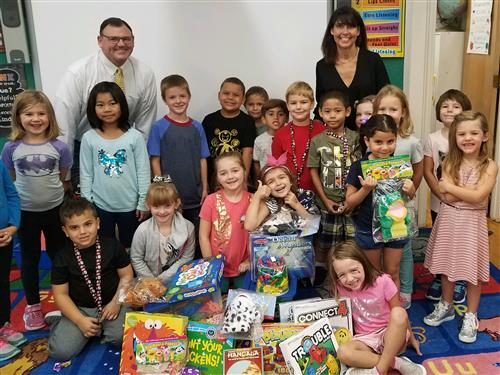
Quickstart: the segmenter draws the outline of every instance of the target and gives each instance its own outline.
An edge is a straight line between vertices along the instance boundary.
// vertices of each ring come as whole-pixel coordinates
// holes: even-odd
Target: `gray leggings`
[[[50,328],[49,345],[49,352],[52,357],[59,361],[66,361],[71,359],[80,353],[88,342],[90,338],[85,337],[76,324],[63,315],[60,320],[54,322]],[[128,306],[122,305],[118,317],[114,320],[104,320],[102,324],[101,343],[111,343],[120,347],[122,341],[125,316],[126,312],[131,310]],[[83,315],[91,317],[97,317],[97,308],[91,308],[77,307]]]

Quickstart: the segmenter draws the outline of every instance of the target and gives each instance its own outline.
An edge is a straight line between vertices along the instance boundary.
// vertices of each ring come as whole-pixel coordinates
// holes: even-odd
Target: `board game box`
[[[290,374],[295,375],[299,374],[316,375],[340,375],[340,363],[337,358],[338,345],[329,322],[328,318],[322,318],[306,328],[301,332],[287,339],[279,344],[281,349]]]
[[[412,164],[409,155],[399,155],[383,159],[363,160],[361,164],[362,171],[364,178],[371,176],[376,180],[380,180],[396,178],[411,178],[413,174]]]
[[[263,352],[262,348],[241,348],[239,349],[228,349],[223,352],[224,356],[223,375],[263,375]]]

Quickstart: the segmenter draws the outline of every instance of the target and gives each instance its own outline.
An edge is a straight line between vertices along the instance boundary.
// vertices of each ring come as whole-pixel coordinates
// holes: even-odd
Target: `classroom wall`
[[[107,17],[115,16],[125,19],[133,28],[136,42],[133,55],[149,64],[155,72],[159,89],[159,81],[167,75],[177,73],[186,77],[191,86],[192,98],[190,109],[191,116],[200,120],[208,113],[218,109],[217,93],[221,82],[226,77],[235,75],[242,79],[247,86],[260,85],[266,88],[272,97],[283,97],[287,86],[295,80],[305,80],[315,88],[315,64],[322,57],[320,47],[327,20],[329,1],[281,2],[173,2],[167,1],[145,2],[117,2],[82,0],[67,0],[63,2],[31,1],[33,23],[31,31],[38,55],[39,83],[48,96],[53,98],[64,72],[73,61],[97,51],[97,37],[100,23]],[[160,117],[167,111],[158,94]]]

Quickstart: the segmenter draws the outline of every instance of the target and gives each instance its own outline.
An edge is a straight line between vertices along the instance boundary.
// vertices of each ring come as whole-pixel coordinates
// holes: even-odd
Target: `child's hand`
[[[10,226],[0,230],[0,247],[4,247],[8,245],[12,240],[13,236],[17,230],[18,229],[14,226]]]
[[[136,216],[140,222],[141,222],[147,219],[149,215],[149,211],[136,210]]]
[[[332,200],[328,199],[326,199],[326,201],[324,203],[330,213],[335,214],[341,214],[343,211],[344,213],[344,206],[340,203],[338,203]]]
[[[121,306],[113,299],[105,306],[104,307],[102,313],[101,320],[114,320],[118,317],[120,310]]]
[[[419,341],[418,341],[413,333],[411,333],[410,336],[410,343],[413,347],[414,348],[417,355],[421,356],[422,354],[420,350],[420,345]]]
[[[450,186],[453,185],[448,179],[442,178],[439,182],[439,189],[441,194],[448,193],[449,191]]]
[[[286,204],[295,209],[297,209],[297,205],[300,205],[300,203],[294,193],[290,191],[285,197],[284,200],[285,204]]]
[[[238,271],[240,274],[245,272],[249,270],[250,266],[250,259],[249,261],[248,259],[239,264]]]
[[[89,338],[95,336],[99,334],[101,330],[101,326],[97,318],[85,316],[83,316],[78,323],[78,326],[81,331],[85,337]]]
[[[257,197],[257,199],[262,200],[267,198],[270,196],[271,190],[269,186],[265,185],[264,186],[260,180],[258,180],[258,186],[256,191],[253,195]]]
[[[408,179],[404,179],[402,190],[409,198],[413,198],[415,195],[415,188],[413,183],[412,180]]]
[[[363,188],[364,188],[371,191],[372,190],[376,187],[377,183],[377,180],[370,176],[369,176],[365,179],[364,180],[362,176],[358,176],[358,178],[362,187]]]

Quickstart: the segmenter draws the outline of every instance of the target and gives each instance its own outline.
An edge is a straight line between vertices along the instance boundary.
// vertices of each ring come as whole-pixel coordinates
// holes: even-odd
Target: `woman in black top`
[[[352,111],[346,122],[347,127],[355,130],[355,114],[354,105],[357,100],[369,95],[376,95],[380,88],[390,83],[389,78],[382,60],[378,54],[368,51],[365,25],[359,13],[351,7],[345,6],[335,10],[330,19],[322,43],[322,50],[324,57],[316,64],[316,100],[319,102],[323,94],[332,90],[342,91],[348,95]],[[318,107],[314,113],[318,116]]]

